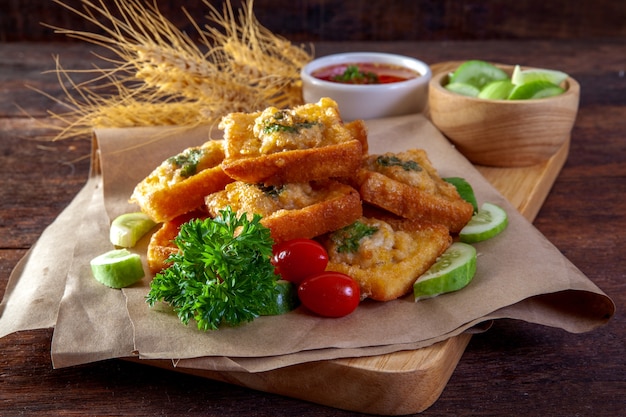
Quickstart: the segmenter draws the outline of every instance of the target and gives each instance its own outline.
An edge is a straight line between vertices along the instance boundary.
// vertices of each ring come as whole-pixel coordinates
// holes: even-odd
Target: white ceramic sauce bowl
[[[324,97],[329,97],[337,102],[342,118],[347,121],[359,119],[371,119],[397,116],[421,112],[425,108],[428,97],[428,86],[432,75],[429,65],[419,60],[405,56],[385,53],[365,52],[355,52],[330,55],[314,59],[301,70],[303,100],[307,103],[313,103]],[[335,65],[369,63],[383,64],[404,67],[417,72],[420,76],[403,81],[380,84],[348,84],[323,80],[312,76],[314,72],[323,68]]]

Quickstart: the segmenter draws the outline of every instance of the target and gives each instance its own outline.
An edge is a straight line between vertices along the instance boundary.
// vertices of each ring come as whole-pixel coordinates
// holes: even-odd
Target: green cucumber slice
[[[445,86],[446,89],[457,94],[472,97],[477,97],[481,91],[476,87],[466,83],[454,82],[456,83],[450,83]]]
[[[459,237],[462,242],[469,243],[474,243],[490,239],[505,230],[508,224],[508,217],[505,210],[494,204],[485,202],[478,211],[467,224],[459,233]]]
[[[536,80],[515,87],[511,92],[508,98],[510,100],[519,100],[536,99],[550,97],[562,94],[565,90],[559,86],[548,81],[542,80]]]
[[[139,255],[132,253],[126,249],[116,249],[98,256],[91,260],[90,264],[93,276],[99,282],[111,288],[122,288],[133,284],[144,278],[144,272],[141,260]]]
[[[474,191],[472,187],[464,178],[458,177],[446,177],[448,178],[443,178],[443,180],[455,186],[459,194],[464,200],[468,202],[472,205],[474,209],[474,213],[478,212],[478,206]]]
[[[568,74],[557,70],[539,69],[532,69],[522,70],[520,66],[516,65],[512,74],[511,80],[514,85],[520,85],[540,80],[547,81],[558,86],[568,78]]]
[[[507,79],[508,80],[499,80],[488,83],[480,92],[478,95],[478,98],[490,100],[506,100],[515,86],[511,81]]]
[[[261,310],[260,315],[265,316],[278,315],[287,313],[296,308],[299,304],[296,285],[286,280],[277,280],[276,285],[277,291],[271,304],[267,305]]]
[[[484,61],[478,60],[469,60],[462,63],[450,77],[449,83],[463,83],[472,85],[480,90],[489,83],[498,80],[510,79],[509,78],[508,74],[494,65]]]
[[[434,297],[438,295],[459,290],[468,285],[474,277],[476,270],[476,251],[473,246],[460,242],[454,242],[437,260],[425,273],[418,278],[413,287],[414,297],[416,302],[420,300]]]
[[[157,224],[148,216],[142,212],[124,213],[123,214],[114,219],[110,228],[110,240],[113,245],[127,248],[134,247],[139,240]]]

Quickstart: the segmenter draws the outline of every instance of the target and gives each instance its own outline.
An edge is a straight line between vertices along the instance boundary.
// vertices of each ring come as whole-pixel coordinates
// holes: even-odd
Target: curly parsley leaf
[[[261,216],[255,214],[250,222],[245,214],[239,217],[229,207],[214,219],[194,219],[182,225],[175,242],[180,251],[170,256],[171,266],[154,277],[145,301],[151,306],[162,300],[171,305],[181,321],[186,325],[193,319],[200,330],[214,330],[223,324],[234,326],[254,320],[275,297],[278,290],[276,283],[278,278],[270,261],[273,243],[269,229],[260,223]]]
[[[365,237],[369,237],[378,231],[378,227],[369,226],[360,221],[355,221],[354,223],[336,231],[331,234],[331,239],[337,247],[337,253],[354,253],[358,251],[360,246],[360,240]]]

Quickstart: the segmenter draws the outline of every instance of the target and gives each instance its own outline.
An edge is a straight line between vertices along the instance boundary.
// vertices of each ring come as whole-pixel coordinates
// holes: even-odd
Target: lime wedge
[[[476,198],[473,189],[469,183],[463,178],[457,177],[447,177],[443,180],[455,186],[460,196],[466,201],[472,204],[475,214],[478,210],[478,207]]]
[[[520,66],[516,65],[512,74],[511,80],[514,85],[521,85],[540,80],[549,82],[558,86],[568,77],[568,74],[557,70],[539,69],[534,69],[522,70]]]
[[[469,243],[473,243],[483,241],[493,237],[502,232],[508,226],[508,217],[505,210],[494,204],[486,202],[482,205],[478,211],[467,224],[459,233],[459,237],[462,242]]]
[[[275,282],[277,291],[271,303],[264,306],[259,314],[264,316],[284,314],[296,308],[299,304],[296,285],[286,280],[279,280]]]
[[[507,79],[509,78],[506,72],[498,68],[494,65],[480,60],[471,60],[463,62],[450,77],[449,83],[463,83],[472,85],[481,90],[484,86],[493,81]]]
[[[548,81],[542,80],[536,80],[515,87],[511,92],[508,98],[510,100],[514,100],[537,99],[555,96],[563,93],[564,89]]]
[[[478,88],[470,84],[464,83],[454,82],[456,83],[450,83],[445,86],[446,89],[457,94],[473,97],[477,97],[480,91]]]
[[[459,290],[469,284],[475,275],[476,269],[476,251],[474,247],[468,244],[459,242],[455,242],[448,248],[426,272],[418,278],[413,287],[415,301],[434,297],[441,294]]]
[[[479,98],[491,100],[506,100],[509,96],[514,87],[514,85],[510,80],[506,79],[507,80],[499,80],[488,83],[480,92],[477,97]]]
[[[91,260],[90,265],[94,278],[99,282],[111,288],[122,288],[133,284],[143,278],[144,272],[139,254],[134,254],[125,249],[117,249],[102,254]]]
[[[142,237],[157,224],[152,219],[142,212],[124,213],[115,219],[114,219],[110,228],[110,241],[116,246],[129,248],[135,246],[138,241]]]

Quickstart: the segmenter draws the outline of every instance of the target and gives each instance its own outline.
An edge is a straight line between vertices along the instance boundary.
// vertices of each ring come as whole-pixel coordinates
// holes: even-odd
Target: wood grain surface
[[[371,43],[355,42],[316,44],[317,55],[354,50],[386,51],[414,56],[431,63],[474,58],[558,69],[568,72],[581,83],[581,107],[572,135],[568,159],[537,214],[534,224],[576,265],[617,303],[617,314],[606,327],[577,336],[560,330],[507,320],[497,321],[488,332],[473,337],[439,399],[420,415],[447,416],[503,416],[523,414],[565,416],[618,416],[625,410],[626,328],[622,309],[626,302],[625,262],[621,245],[625,236],[626,167],[624,137],[626,130],[625,46],[621,39],[598,41],[464,41]],[[115,360],[53,371],[49,357],[51,329],[14,333],[0,340],[0,415],[102,415],[339,416],[362,415],[325,406],[124,361]],[[74,44],[0,43],[0,145],[2,160],[0,171],[0,292],[4,291],[11,269],[84,184],[89,166],[89,140],[50,142],[36,120],[45,117],[47,109],[60,107],[24,85],[31,85],[59,97],[63,94],[54,75],[41,72],[53,68],[52,54],[59,54],[66,68],[90,67],[91,63],[90,46]]]
[[[258,20],[271,30],[295,42],[346,41],[448,40],[469,39],[477,40],[494,39],[539,39],[602,38],[610,36],[626,36],[626,8],[623,2],[614,0],[528,0],[520,1],[492,0],[359,0],[254,0],[254,9]],[[51,28],[44,26],[42,22],[52,26],[92,31],[96,29],[82,18],[52,1],[32,0],[3,0],[0,4],[0,41],[29,41],[72,40],[55,34]],[[170,0],[151,0],[149,4],[156,4],[161,12],[178,27],[193,32],[193,27],[182,10],[183,6],[195,20],[202,22],[208,11],[205,2],[213,4],[221,11],[221,0],[190,1]],[[82,0],[61,0],[65,5],[81,9]],[[245,0],[229,0],[234,8],[239,7]],[[114,2],[110,0],[103,3],[110,5]]]

